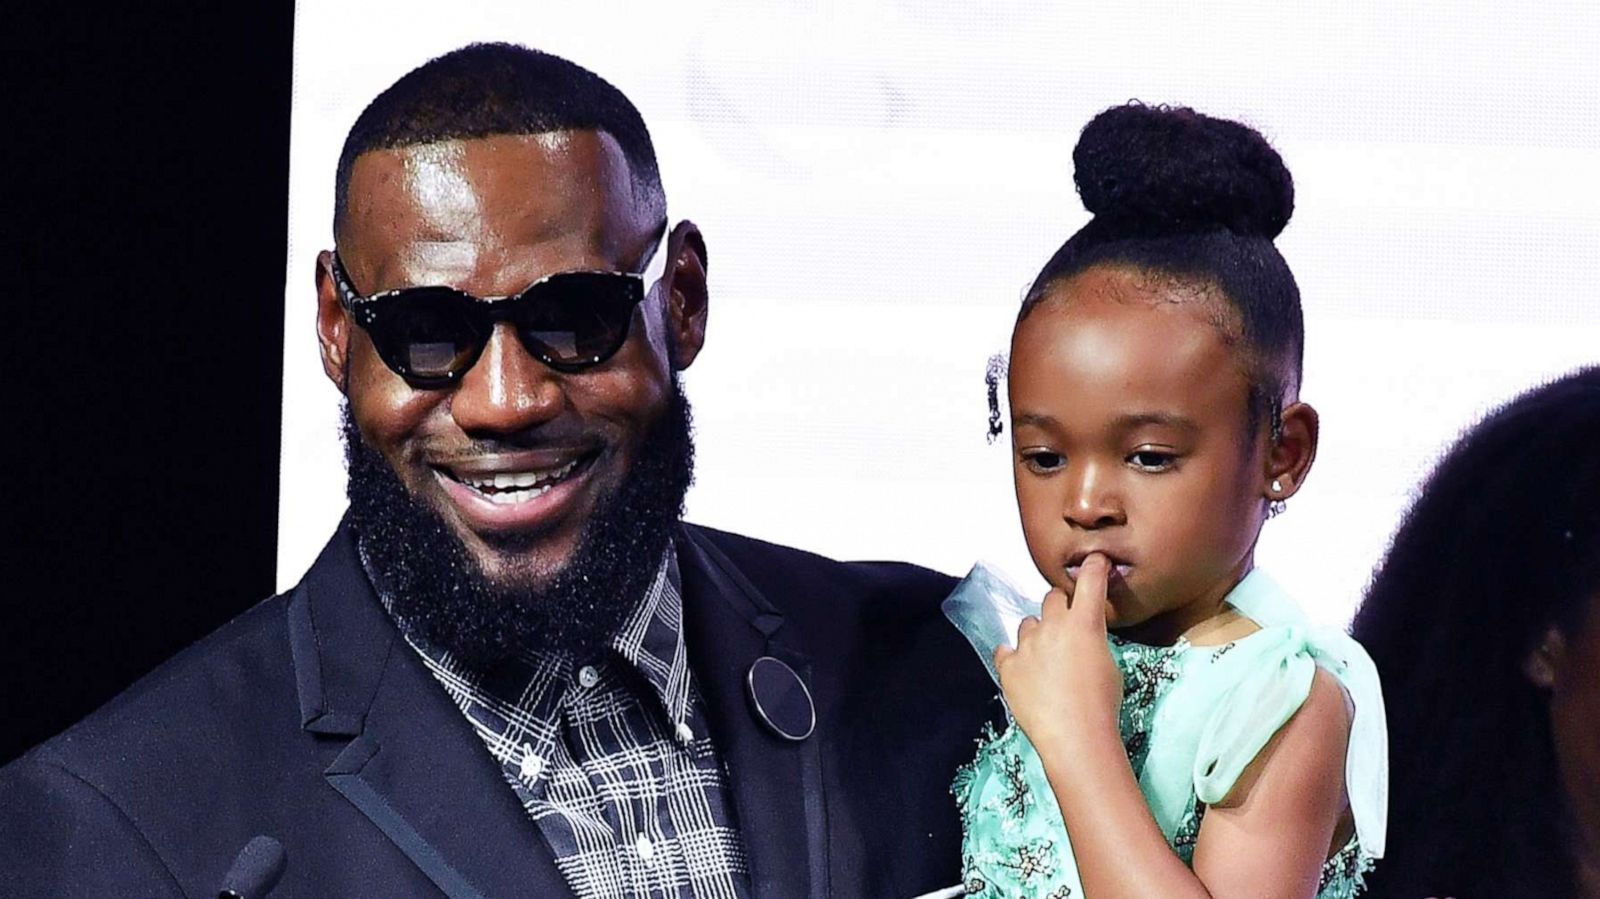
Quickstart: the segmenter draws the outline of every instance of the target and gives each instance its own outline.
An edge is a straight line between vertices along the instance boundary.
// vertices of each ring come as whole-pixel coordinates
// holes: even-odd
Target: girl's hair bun
[[[1280,156],[1257,131],[1236,122],[1209,117],[1186,107],[1149,106],[1134,102],[1102,111],[1084,128],[1073,154],[1076,186],[1086,208],[1101,222],[1131,236],[1157,236],[1225,228],[1241,236],[1277,237],[1293,212],[1293,181]]]

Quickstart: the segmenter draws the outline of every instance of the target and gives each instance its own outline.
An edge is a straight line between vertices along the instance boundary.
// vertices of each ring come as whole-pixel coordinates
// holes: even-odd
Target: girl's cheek
[[[1025,539],[1031,552],[1036,552],[1036,543],[1046,530],[1039,505],[1027,494],[1020,491],[1018,496],[1020,517]]]
[[[1027,514],[1027,510],[1023,509],[1022,524],[1024,540],[1036,568],[1049,584],[1054,587],[1065,587],[1065,572],[1061,569],[1060,560],[1065,553],[1056,543],[1056,529],[1051,527],[1048,519],[1041,521]]]

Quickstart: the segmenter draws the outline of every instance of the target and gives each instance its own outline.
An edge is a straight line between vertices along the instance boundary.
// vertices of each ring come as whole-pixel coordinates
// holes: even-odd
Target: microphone
[[[217,899],[264,899],[282,876],[286,862],[286,853],[281,843],[272,836],[260,835],[251,838],[238,855],[226,875]]]

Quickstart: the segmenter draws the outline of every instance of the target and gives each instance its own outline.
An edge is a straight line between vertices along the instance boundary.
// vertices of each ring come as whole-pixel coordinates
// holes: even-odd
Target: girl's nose
[[[1063,511],[1063,518],[1070,525],[1084,529],[1095,529],[1124,524],[1126,520],[1125,511],[1120,498],[1116,494],[1114,476],[1103,468],[1092,463],[1086,463],[1068,481],[1070,486]]]

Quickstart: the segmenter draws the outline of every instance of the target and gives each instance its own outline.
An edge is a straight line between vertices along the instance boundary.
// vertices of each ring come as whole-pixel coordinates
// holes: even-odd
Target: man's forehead
[[[356,159],[351,170],[345,232],[367,236],[383,235],[392,239],[445,241],[482,239],[486,230],[516,229],[523,239],[555,238],[577,230],[623,239],[639,225],[652,226],[637,203],[627,159],[613,137],[597,130],[565,130],[531,134],[511,134],[449,140],[368,151]]]

